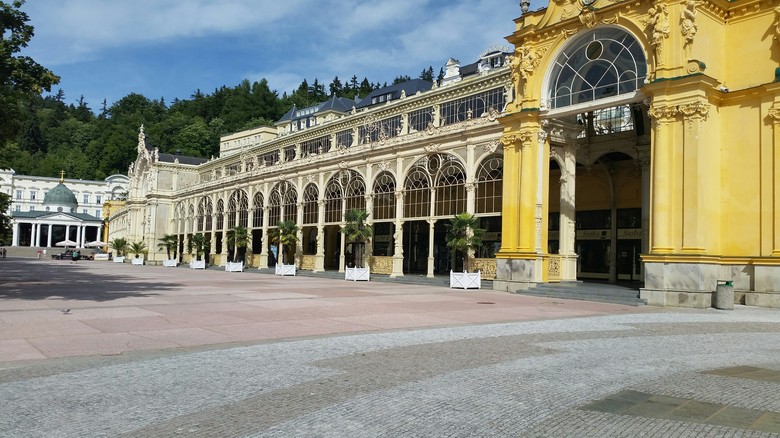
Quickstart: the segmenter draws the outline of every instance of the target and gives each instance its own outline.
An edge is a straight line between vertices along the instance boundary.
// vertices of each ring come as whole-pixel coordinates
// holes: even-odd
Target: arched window
[[[319,193],[315,184],[309,184],[304,191],[303,196],[303,224],[317,224],[318,220],[318,207]]]
[[[562,50],[555,61],[549,76],[548,94],[550,98],[551,108],[559,108],[602,99],[636,91],[642,86],[647,73],[646,59],[642,46],[632,35],[619,28],[603,27],[586,33],[576,38]]]
[[[390,173],[384,172],[374,181],[373,196],[373,216],[374,220],[381,220],[394,219],[396,214],[396,205],[395,196],[396,186],[394,177]]]
[[[253,228],[261,228],[263,224],[263,197],[262,193],[258,192],[254,195],[253,202],[253,220],[252,222]]]
[[[453,155],[441,155],[431,156],[429,162],[429,169],[433,163],[433,160],[438,160],[435,176],[435,187],[436,193],[435,204],[435,215],[440,216],[452,216],[466,211],[465,171],[462,165]]]
[[[495,155],[489,157],[482,162],[479,167],[476,176],[476,186],[475,201],[476,213],[501,213],[502,203],[503,175],[503,156]]]

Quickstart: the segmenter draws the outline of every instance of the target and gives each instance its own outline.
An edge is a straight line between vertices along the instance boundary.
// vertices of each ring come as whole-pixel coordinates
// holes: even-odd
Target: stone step
[[[639,293],[636,289],[614,285],[572,282],[569,284],[541,284],[517,293],[555,298],[602,302],[639,306],[646,304],[645,300],[639,298]]]

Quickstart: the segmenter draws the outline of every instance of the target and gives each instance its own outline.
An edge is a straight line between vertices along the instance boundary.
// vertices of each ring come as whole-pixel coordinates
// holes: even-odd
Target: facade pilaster
[[[676,106],[664,105],[654,105],[648,110],[648,114],[652,120],[652,141],[653,145],[651,161],[651,182],[653,189],[651,198],[652,226],[650,237],[650,252],[656,254],[671,254],[674,250],[672,231],[673,226],[672,219],[675,195],[675,180],[671,170],[675,168],[673,147],[674,139],[674,124],[678,110]]]
[[[320,272],[325,270],[324,262],[325,258],[325,253],[324,222],[326,202],[323,198],[318,201],[318,213],[317,236],[317,248],[316,252],[314,272]]]

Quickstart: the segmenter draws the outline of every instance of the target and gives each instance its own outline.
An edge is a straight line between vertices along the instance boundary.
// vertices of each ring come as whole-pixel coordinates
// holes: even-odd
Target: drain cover
[[[492,302],[480,301],[482,302],[477,302],[477,304],[494,304],[496,303]]]

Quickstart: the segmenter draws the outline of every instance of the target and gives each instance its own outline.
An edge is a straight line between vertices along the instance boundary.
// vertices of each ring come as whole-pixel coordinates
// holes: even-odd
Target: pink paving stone
[[[71,336],[60,336],[29,339],[30,343],[43,353],[47,357],[58,357],[92,355],[119,354],[125,352],[140,350],[147,350],[177,347],[175,343],[164,340],[157,340],[136,336],[126,333],[102,333]]]
[[[458,321],[448,318],[437,318],[430,315],[394,314],[377,314],[375,315],[359,316],[335,318],[340,321],[348,322],[356,324],[362,324],[379,329],[393,329],[415,327],[451,325],[458,323]]]
[[[7,361],[33,360],[46,358],[46,356],[24,339],[12,339],[10,340],[0,340],[0,362]]]
[[[171,321],[163,317],[157,316],[151,316],[149,317],[131,317],[104,319],[91,319],[82,321],[87,325],[104,333],[113,333],[134,332],[180,328],[190,326],[184,321]]]
[[[193,346],[215,344],[230,342],[234,340],[230,336],[211,330],[200,328],[174,328],[176,329],[158,330],[150,330],[131,332],[129,333],[139,337],[174,343],[178,346]]]
[[[36,337],[40,337],[64,335],[73,335],[99,333],[99,331],[77,320],[68,320],[60,319],[58,320],[45,320],[21,322],[16,322],[12,324],[3,324],[0,327],[0,339],[23,339]]]

